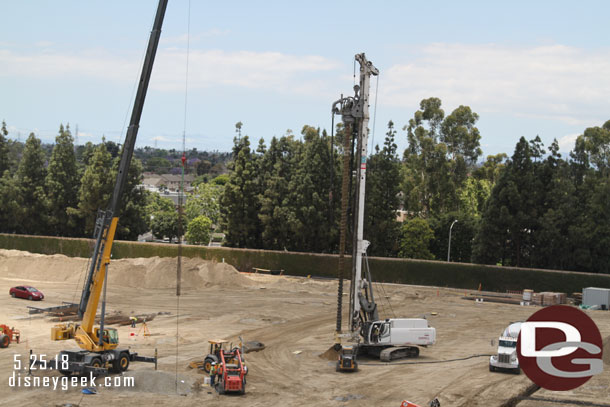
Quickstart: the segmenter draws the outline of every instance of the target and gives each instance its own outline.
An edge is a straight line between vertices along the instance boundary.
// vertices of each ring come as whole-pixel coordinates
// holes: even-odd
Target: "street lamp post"
[[[454,224],[458,222],[457,218],[456,220],[453,221],[450,227],[449,234],[448,252],[447,257],[447,262],[450,262],[450,258],[451,242],[451,234]]]

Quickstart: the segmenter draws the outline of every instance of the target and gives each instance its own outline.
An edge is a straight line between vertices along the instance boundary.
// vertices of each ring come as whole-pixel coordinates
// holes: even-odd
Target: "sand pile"
[[[42,282],[68,282],[77,283],[80,277],[86,268],[88,260],[81,258],[70,258],[63,255],[43,255],[14,250],[8,250],[0,249],[0,277],[12,280],[18,280],[26,283],[35,281]]]
[[[152,258],[124,259],[113,261],[110,266],[110,278],[112,283],[130,287],[155,288],[173,288],[176,284],[177,259],[154,257]],[[211,286],[243,287],[256,284],[249,278],[241,274],[233,267],[225,263],[219,263],[193,258],[182,258],[182,286],[187,289],[192,288],[203,288]]]
[[[88,259],[80,258],[71,258],[61,255],[43,255],[13,250],[0,250],[0,278],[24,282],[66,282],[77,283],[81,281],[86,272]],[[176,287],[177,258],[167,258],[153,257],[144,258],[112,260],[108,268],[110,284],[136,288],[152,288],[159,289]],[[182,284],[185,289],[197,289],[211,286],[244,287],[255,285],[254,281],[238,272],[233,266],[225,263],[219,263],[196,258],[182,258]]]

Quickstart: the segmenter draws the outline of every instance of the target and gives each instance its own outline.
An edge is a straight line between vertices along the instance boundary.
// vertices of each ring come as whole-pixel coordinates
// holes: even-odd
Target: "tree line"
[[[88,237],[92,236],[97,210],[106,208],[114,187],[121,151],[121,145],[104,140],[98,146],[91,143],[75,146],[69,125],[60,125],[54,144],[44,144],[32,132],[24,143],[9,139],[6,123],[2,122],[0,130],[0,232],[73,237]],[[138,187],[141,182],[144,169],[155,167],[155,158],[164,158],[172,167],[181,163],[182,152],[145,147],[136,149],[129,171],[129,178],[120,204],[117,239],[134,240],[149,230],[158,238],[176,239],[181,229],[190,243],[207,243],[214,224],[218,222],[218,197],[226,176],[213,177],[215,173],[226,173],[225,163],[230,157],[229,153],[203,152],[192,149],[185,153],[194,173],[200,173],[197,179],[195,191],[185,206],[185,214],[180,228],[179,215],[173,202],[169,199]],[[210,178],[209,186],[203,182]],[[202,173],[202,162],[205,169]]]
[[[404,127],[398,129],[389,121],[382,145],[376,145],[368,158],[364,230],[371,256],[381,256],[447,260],[451,228],[451,261],[608,273],[610,229],[610,122],[584,130],[567,156],[561,156],[556,139],[547,149],[538,137],[520,139],[510,157],[505,152],[482,159],[481,136],[476,125],[479,115],[463,105],[446,114],[438,97],[421,100],[420,107]],[[187,151],[187,171],[200,175],[180,215],[171,201],[137,188],[143,169],[154,167],[156,158],[163,158],[173,166],[180,156],[175,150],[138,149],[145,162],[134,158],[121,208],[118,237],[131,240],[150,229],[157,237],[177,238],[181,230],[189,243],[206,244],[212,231],[225,233],[225,246],[326,253],[338,252],[343,147],[344,129],[339,123],[332,133],[306,124],[298,135],[288,130],[284,136],[259,141],[255,148],[238,121],[232,153]],[[4,232],[74,236],[90,236],[97,209],[105,206],[114,185],[120,146],[110,142],[74,147],[69,127],[61,126],[53,147],[42,145],[33,133],[22,146],[8,138],[4,123],[0,135],[0,230]],[[401,155],[396,144],[397,137],[405,137],[409,144]],[[349,189],[350,213],[354,202],[355,184],[352,178]]]
[[[475,124],[479,116],[463,105],[446,117],[437,98],[422,100],[421,108],[404,128],[410,145],[400,158],[396,143],[397,131],[393,122],[389,122],[382,147],[377,145],[368,157],[365,208],[365,239],[370,240],[369,255],[427,258],[441,258],[442,244],[433,245],[435,231],[442,231],[447,220],[457,212],[469,219],[462,222],[467,224],[478,216],[489,194],[505,156],[492,156],[481,166],[476,165],[481,151],[479,145],[480,136]],[[344,154],[342,148],[345,135],[340,123],[333,138],[324,130],[304,125],[300,137],[291,133],[270,139],[269,147],[262,138],[256,149],[251,148],[249,138],[238,133],[234,140],[233,160],[229,165],[230,174],[221,201],[222,224],[228,246],[333,253],[338,251],[341,171]],[[470,259],[470,251],[458,244],[453,258]],[[353,180],[350,184],[350,213],[356,191]],[[400,209],[405,216],[405,223],[396,221]]]
[[[377,146],[368,158],[365,212],[365,239],[370,240],[368,255],[447,260],[450,228],[452,232],[450,261],[609,273],[610,208],[610,120],[601,127],[588,128],[577,139],[573,150],[563,159],[556,139],[546,150],[538,135],[529,141],[521,137],[511,157],[504,153],[488,156],[481,162],[480,133],[476,126],[479,116],[467,106],[460,106],[446,116],[439,98],[421,100],[420,108],[402,129],[409,144],[400,157],[395,142],[397,131],[393,122],[389,122],[383,145]],[[305,125],[299,137],[291,133],[273,138],[267,146],[262,138],[256,149],[251,147],[249,138],[241,135],[241,125],[234,140],[233,160],[229,165],[230,175],[221,199],[221,225],[226,234],[226,246],[335,253],[338,249],[339,210],[343,128],[339,123],[334,140],[323,130]],[[350,188],[350,203],[355,192]],[[397,215],[404,217],[402,222],[397,221]]]
[[[68,127],[61,124],[48,160],[41,140],[31,133],[23,145],[7,139],[8,133],[4,121],[0,130],[0,232],[77,237],[92,236],[97,209],[105,209],[112,193],[118,168],[119,149],[113,150],[113,144],[104,142],[96,146],[90,143],[85,149],[81,149],[81,159],[77,161],[77,150],[74,145],[74,139]],[[119,227],[116,234],[119,239],[135,240],[138,235],[148,230],[148,223],[144,209],[146,205],[146,195],[137,185],[141,182],[142,164],[135,159],[129,170],[129,179],[121,203]]]

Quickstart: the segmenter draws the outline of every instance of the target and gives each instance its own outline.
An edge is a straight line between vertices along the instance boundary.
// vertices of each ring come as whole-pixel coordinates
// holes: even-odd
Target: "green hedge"
[[[585,287],[610,287],[610,275],[480,265],[406,259],[369,258],[373,280],[377,281],[472,289],[477,289],[480,283],[484,290],[494,291],[519,290],[527,288],[539,291],[579,292]],[[224,261],[233,265],[241,271],[252,271],[253,267],[269,269],[283,269],[287,275],[306,276],[333,277],[337,276],[338,260],[337,255],[213,247],[183,245],[181,254],[186,257],[198,257],[219,262]],[[20,250],[44,254],[62,254],[72,257],[89,257],[92,247],[92,240],[83,239],[0,234],[0,248]],[[174,244],[147,243],[116,241],[113,247],[112,258],[158,257],[174,257],[178,255],[178,246]],[[345,267],[347,276],[351,267],[351,259],[347,257]]]

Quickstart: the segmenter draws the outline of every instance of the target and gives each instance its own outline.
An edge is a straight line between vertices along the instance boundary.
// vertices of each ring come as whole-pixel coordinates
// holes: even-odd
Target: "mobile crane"
[[[351,97],[342,97],[332,104],[332,115],[341,115],[344,126],[344,151],[349,147],[348,139],[356,138],[356,180],[354,203],[353,242],[351,283],[349,313],[349,332],[341,333],[342,257],[345,245],[340,243],[340,268],[336,339],[335,350],[340,351],[344,348],[341,344],[343,338],[352,345],[346,347],[345,356],[340,352],[336,370],[357,370],[354,354],[366,353],[378,357],[384,362],[399,358],[419,356],[419,346],[426,346],[434,344],[436,337],[435,328],[429,327],[427,319],[413,318],[398,318],[380,319],[373,292],[371,274],[366,260],[366,252],[369,242],[363,239],[364,213],[369,115],[369,99],[370,77],[379,75],[378,69],[362,53],[354,56],[360,67],[360,84],[354,86],[355,95]],[[342,199],[347,199],[346,178],[352,175],[344,170],[343,176]],[[342,218],[346,216],[347,204],[342,204]],[[362,269],[364,262],[367,266],[365,276]],[[343,218],[341,235],[345,235]],[[344,161],[348,158],[344,152]]]
[[[103,374],[110,370],[116,372],[126,371],[131,361],[140,361],[156,363],[156,358],[143,357],[125,348],[119,348],[118,330],[104,326],[104,320],[106,300],[106,282],[112,247],[117,227],[120,202],[127,179],[147,90],[158,45],[163,21],[168,0],[159,0],[155,18],[139,82],[131,117],[124,144],[113,194],[107,209],[98,211],[94,233],[95,243],[87,275],[78,308],[78,316],[83,319],[80,324],[61,324],[52,328],[51,339],[56,340],[74,339],[80,348],[75,350],[62,350],[56,359],[56,368],[63,374]],[[94,327],[96,313],[103,290],[103,297],[100,326]]]

